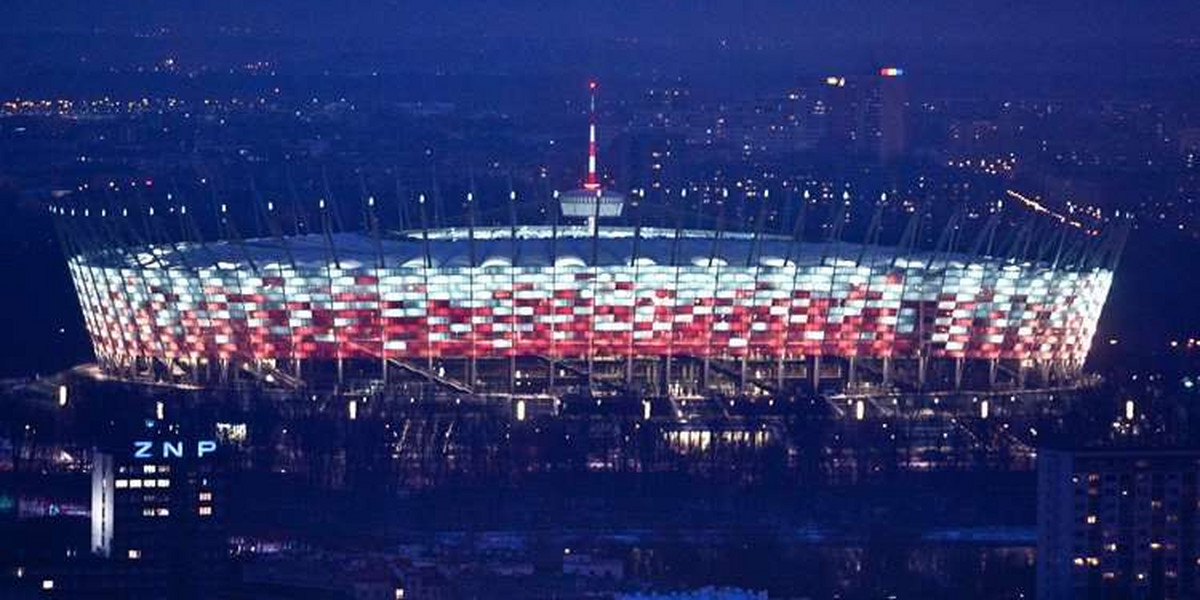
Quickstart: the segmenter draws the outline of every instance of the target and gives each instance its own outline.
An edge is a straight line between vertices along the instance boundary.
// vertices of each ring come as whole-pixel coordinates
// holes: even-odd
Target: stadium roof
[[[567,226],[555,228],[547,226],[517,226],[515,245],[510,227],[475,227],[473,245],[466,227],[396,232],[376,237],[362,233],[317,234],[220,242],[162,244],[125,251],[113,250],[87,254],[94,264],[133,266],[148,268],[244,268],[253,262],[255,266],[289,265],[322,267],[336,262],[343,268],[378,264],[381,254],[386,266],[422,267],[427,243],[432,267],[470,267],[473,247],[476,266],[551,266],[589,266],[594,252],[597,265],[625,265],[636,255],[640,263],[699,265],[719,264],[779,266],[789,259],[812,264],[827,256],[868,263],[893,260],[903,267],[909,259],[920,263],[935,257],[962,263],[996,262],[1004,259],[920,250],[904,252],[895,247],[865,245],[849,242],[793,242],[787,237],[763,234],[761,241],[745,232],[722,232],[682,229],[677,243],[674,229],[642,228],[636,245],[633,227],[604,227],[594,236],[587,227]]]

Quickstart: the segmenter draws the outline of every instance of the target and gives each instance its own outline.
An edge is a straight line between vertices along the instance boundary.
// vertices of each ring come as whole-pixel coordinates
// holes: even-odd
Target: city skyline
[[[0,28],[0,262],[7,286],[0,302],[0,500],[0,598],[559,599],[663,600],[1188,598],[1200,589],[1200,412],[1200,280],[1192,273],[1200,232],[1200,38],[1194,32],[1200,12],[1184,1],[999,3],[466,2],[144,2],[95,3],[12,6]]]

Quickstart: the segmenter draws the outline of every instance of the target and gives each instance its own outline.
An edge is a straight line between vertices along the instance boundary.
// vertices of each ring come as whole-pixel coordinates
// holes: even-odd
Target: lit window
[[[394,591],[394,596],[395,600],[403,600],[405,597],[405,590],[402,588],[396,588]]]
[[[119,479],[115,481],[115,487],[118,489],[124,489],[128,487],[129,483],[126,479]]]
[[[170,487],[170,480],[166,479],[160,479],[158,480],[157,480],[159,489],[160,488],[166,488]]]
[[[207,491],[199,493],[199,500],[203,502],[212,501],[212,493]]]
[[[170,513],[168,508],[158,508],[155,512],[157,516],[162,517],[169,516]]]
[[[156,466],[154,465],[144,465],[143,468],[143,472],[147,474],[152,474],[156,472]]]
[[[1095,524],[1097,521],[1097,517],[1094,515],[1088,515],[1086,518],[1086,522],[1089,524]]]
[[[41,586],[43,590],[54,590],[54,581],[50,579],[46,579],[42,581]]]
[[[143,516],[149,517],[153,517],[155,514],[155,510],[152,508],[145,508],[142,512]]]
[[[157,480],[153,479],[147,479],[143,481],[143,487],[148,488],[153,488],[157,487]]]
[[[136,549],[128,549],[127,555],[130,560],[136,560],[140,559],[142,555],[140,550]]]
[[[1076,557],[1073,562],[1077,566],[1083,566],[1085,563],[1085,559],[1082,557]]]
[[[210,516],[212,513],[212,506],[200,506],[197,513],[201,516]]]
[[[129,487],[135,489],[140,489],[142,486],[142,480],[138,479],[130,479],[129,482]]]

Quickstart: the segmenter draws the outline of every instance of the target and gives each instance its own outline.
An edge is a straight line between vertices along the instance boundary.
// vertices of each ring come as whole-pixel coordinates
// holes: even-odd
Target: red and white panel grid
[[[724,357],[825,355],[910,358],[923,348],[929,356],[1083,362],[1112,279],[1109,271],[1070,272],[1038,267],[949,261],[824,259],[811,264],[728,265],[702,259],[683,266],[656,265],[645,259],[634,265],[588,267],[578,260],[560,260],[556,267],[486,266],[472,268],[280,266],[171,269],[97,266],[78,256],[69,265],[97,355],[118,360],[142,356],[172,358],[275,359],[353,357],[437,357],[535,355],[562,357],[683,355]]]

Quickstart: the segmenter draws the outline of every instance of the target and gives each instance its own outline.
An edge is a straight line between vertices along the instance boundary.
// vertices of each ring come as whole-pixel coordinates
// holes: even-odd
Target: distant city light
[[[904,75],[904,70],[900,68],[894,67],[885,67],[881,68],[879,72],[881,76],[886,77],[898,77]]]

